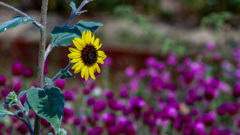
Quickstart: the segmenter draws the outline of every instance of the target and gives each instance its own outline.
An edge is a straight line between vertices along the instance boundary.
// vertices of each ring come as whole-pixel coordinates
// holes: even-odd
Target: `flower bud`
[[[55,86],[61,89],[61,90],[64,89],[65,85],[65,80],[63,79],[57,79],[55,83]]]
[[[16,93],[13,91],[11,92],[10,92],[6,98],[6,100],[8,103],[13,102],[17,102],[18,101]]]

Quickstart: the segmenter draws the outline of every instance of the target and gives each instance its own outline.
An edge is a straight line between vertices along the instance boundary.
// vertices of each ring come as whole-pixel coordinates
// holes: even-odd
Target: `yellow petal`
[[[87,68],[85,75],[85,81],[87,81],[89,77],[89,69]]]
[[[99,56],[105,55],[105,54],[102,50],[98,50],[97,52]]]
[[[99,42],[100,42],[99,38],[96,38],[95,43],[94,41],[94,46],[97,48],[99,46]]]
[[[75,69],[79,66],[80,66],[81,63],[82,65],[82,61],[77,62],[76,65],[75,63],[71,69]]]
[[[85,44],[86,44],[86,32],[84,30],[82,34],[82,39]]]
[[[97,63],[104,64],[104,63],[103,59],[102,59],[98,57],[97,62]]]
[[[81,71],[81,77],[83,78],[86,72],[87,68],[87,66],[83,66],[82,70]]]
[[[86,43],[89,44],[91,43],[91,32],[92,31],[88,30],[86,36]]]
[[[85,43],[83,39],[78,38],[74,38],[75,41],[78,42],[81,47],[84,48],[86,44]]]
[[[81,64],[77,67],[76,68],[74,72],[75,73],[79,73],[81,70],[83,66],[83,63],[79,63]]]
[[[96,79],[94,73],[94,67],[90,67],[92,68],[89,68],[89,72],[91,77],[94,79]]]
[[[102,45],[102,43],[96,47],[96,50],[100,49]]]
[[[81,42],[77,42],[82,39],[78,38],[75,38],[73,41],[73,44],[80,50],[82,50],[83,49],[80,43]]]
[[[79,50],[75,48],[71,48],[70,46],[69,50],[70,52],[79,53],[80,53],[80,50]]]
[[[92,36],[91,44],[94,45],[95,37],[94,33]]]
[[[99,58],[103,59],[103,60],[107,58],[107,56],[105,55],[101,55],[103,56],[99,56]]]
[[[75,58],[77,59],[73,59],[72,58],[71,63],[76,63],[82,60],[80,59],[82,58]]]
[[[73,52],[69,54],[68,53],[68,57],[72,59],[76,58],[80,58],[80,53],[77,53]]]
[[[100,73],[101,71],[99,65],[96,63],[94,66],[96,70],[97,68],[97,72]]]

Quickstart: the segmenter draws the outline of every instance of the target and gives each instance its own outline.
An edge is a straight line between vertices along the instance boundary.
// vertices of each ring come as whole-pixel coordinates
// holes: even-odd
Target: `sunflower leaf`
[[[67,26],[59,27],[61,26],[56,26],[51,33],[52,40],[51,43],[56,46],[60,47],[61,46],[67,46],[71,44],[72,44],[72,40],[77,37],[81,38],[82,32],[84,31],[91,30],[89,31],[93,32],[99,27],[103,25],[100,23],[90,22],[86,22],[81,20],[75,25],[71,26]]]
[[[34,22],[34,19],[29,17],[23,17],[17,16],[15,17],[11,20],[4,22],[0,24],[0,33],[5,32],[6,30],[14,28],[21,24],[26,24]]]
[[[46,119],[51,125],[54,128],[55,132],[56,133],[57,133],[60,127],[63,114],[64,102],[64,95],[61,93],[59,88],[55,87],[48,87],[44,89],[36,88],[32,88],[27,91],[27,98],[30,105],[36,114],[42,118]]]

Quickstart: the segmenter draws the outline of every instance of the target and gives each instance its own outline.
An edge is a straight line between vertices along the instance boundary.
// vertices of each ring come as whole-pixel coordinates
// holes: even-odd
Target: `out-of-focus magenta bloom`
[[[73,122],[75,126],[76,125],[80,125],[82,121],[81,120],[80,118],[74,118]]]
[[[148,72],[149,76],[153,77],[157,77],[159,74],[157,70],[158,69],[153,68],[149,68],[151,69],[148,69]]]
[[[144,69],[140,69],[138,73],[138,77],[141,78],[143,78],[147,76],[147,71]]]
[[[221,60],[222,56],[222,54],[218,52],[215,52],[213,56],[213,58],[216,62],[217,61]]]
[[[16,77],[12,79],[12,89],[17,93],[19,93],[21,89],[22,85],[22,83],[21,78]]]
[[[123,89],[124,90],[120,90],[120,97],[123,98],[128,98],[129,96],[128,91]]]
[[[45,127],[49,127],[50,125],[50,123],[45,120],[46,119],[41,118],[41,124]]]
[[[23,76],[27,78],[32,77],[33,73],[32,69],[30,68],[25,68],[23,71]]]
[[[1,94],[3,97],[7,97],[10,92],[8,89],[4,88],[1,90]]]
[[[204,95],[207,100],[211,101],[216,97],[216,93],[215,89],[214,89],[211,87],[206,87],[205,90]]]
[[[89,95],[91,92],[91,90],[87,88],[83,89],[83,94],[85,95]]]
[[[226,114],[227,112],[227,104],[223,104],[217,108],[217,114],[221,116]]]
[[[209,126],[213,124],[217,117],[216,113],[214,112],[207,112],[203,118],[203,121],[206,126]]]
[[[176,54],[172,54],[168,56],[167,60],[166,60],[168,65],[171,66],[175,66],[177,63],[177,55]]]
[[[152,67],[156,65],[157,61],[157,59],[153,57],[149,57],[151,58],[148,58],[145,60],[145,64],[148,66]]]
[[[22,134],[24,134],[28,133],[28,129],[26,125],[22,123],[23,124],[21,124],[17,127],[17,131]]]
[[[114,126],[116,122],[116,119],[114,114],[110,113],[104,113],[103,115],[102,113],[101,120],[105,122],[106,127]]]
[[[108,104],[111,109],[116,111],[121,110],[124,108],[124,105],[120,102],[114,99],[110,99],[108,102]]]
[[[55,86],[61,89],[62,91],[65,87],[65,79],[57,79],[55,83]]]
[[[44,67],[44,75],[48,74],[48,72],[49,72],[47,67]]]
[[[195,75],[195,72],[192,70],[189,71],[184,73],[183,72],[183,77],[186,83],[186,84],[190,84],[194,79]]]
[[[201,122],[196,122],[194,125],[194,130],[198,132],[199,133],[204,133],[205,131],[205,125]]]
[[[96,127],[96,128],[88,130],[88,131],[87,135],[100,135],[103,131],[102,127]]]
[[[12,74],[15,75],[21,75],[23,71],[23,64],[21,62],[17,61],[13,63],[12,68]]]
[[[102,65],[107,66],[111,66],[112,64],[112,58],[111,57],[107,57],[104,61],[104,64]]]
[[[24,104],[27,100],[27,98],[26,93],[23,97],[22,96],[20,100],[22,104]]]
[[[212,127],[209,133],[209,135],[219,135],[219,129],[217,127],[213,127],[213,129]]]
[[[67,91],[64,92],[64,97],[65,101],[71,101],[75,98],[74,97],[72,92],[67,90]]]
[[[70,108],[64,107],[63,110],[64,114],[62,115],[67,118],[70,118],[74,116],[74,111]]]
[[[131,81],[129,85],[131,91],[132,90],[133,92],[137,92],[139,87],[139,80],[137,79],[135,79]]]
[[[6,80],[6,77],[4,75],[0,75],[0,86],[5,86],[7,78]]]
[[[239,97],[240,97],[240,83],[238,83],[233,87],[233,91],[232,92],[234,96]]]
[[[206,45],[206,49],[209,51],[214,51],[216,48],[216,44],[213,42],[208,42]]]
[[[94,104],[95,102],[95,98],[91,97],[89,97],[87,101],[87,105],[90,106]]]
[[[116,126],[112,126],[110,127],[109,127],[107,132],[108,132],[109,135],[117,135],[119,132],[117,127]]]
[[[166,107],[166,113],[169,118],[174,119],[177,117],[178,113],[177,109],[175,107],[169,106],[170,107]]]
[[[135,71],[133,67],[128,67],[127,69],[126,67],[125,74],[127,77],[133,77],[135,73]]]
[[[101,100],[97,100],[99,101],[96,101],[93,107],[93,112],[98,113],[99,113],[106,109],[107,105],[105,102],[106,101]]]
[[[108,99],[113,99],[114,97],[114,96],[113,92],[109,90],[105,90],[104,92],[104,96]]]
[[[230,103],[228,104],[227,105],[227,111],[229,115],[234,115],[238,113],[239,107],[236,105],[238,104]]]
[[[165,64],[162,62],[157,62],[155,66],[156,66],[156,67],[159,71],[163,71],[165,68]]]

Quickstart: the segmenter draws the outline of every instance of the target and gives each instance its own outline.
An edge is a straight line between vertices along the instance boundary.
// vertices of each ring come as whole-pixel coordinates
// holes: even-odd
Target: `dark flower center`
[[[89,67],[89,66],[93,66],[94,62],[95,64],[97,60],[97,51],[93,45],[86,45],[81,52],[82,53],[81,57],[83,61],[83,63]]]

